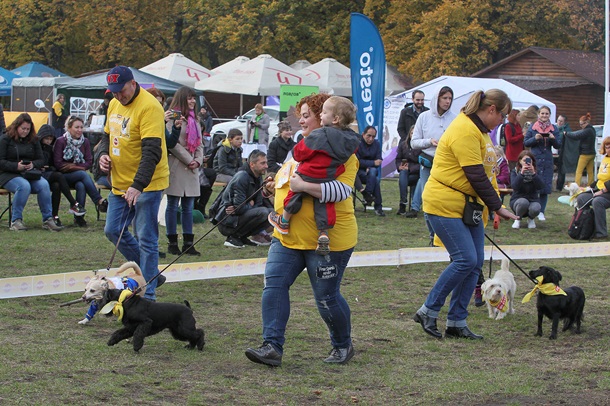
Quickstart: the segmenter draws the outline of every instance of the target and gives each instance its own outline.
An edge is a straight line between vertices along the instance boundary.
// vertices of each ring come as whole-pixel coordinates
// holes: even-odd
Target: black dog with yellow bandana
[[[201,351],[205,343],[203,329],[197,329],[195,319],[189,304],[186,300],[185,304],[159,303],[131,294],[125,294],[124,290],[110,289],[104,293],[102,313],[111,311],[118,316],[124,327],[114,332],[108,342],[109,347],[133,336],[133,347],[136,352],[143,348],[144,338],[158,333],[167,328],[175,339],[189,342],[186,347],[190,349],[196,348]]]

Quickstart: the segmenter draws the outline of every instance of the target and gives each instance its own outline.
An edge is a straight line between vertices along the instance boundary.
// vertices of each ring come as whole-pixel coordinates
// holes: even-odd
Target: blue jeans
[[[409,201],[413,206],[413,200],[416,187],[419,177],[418,173],[412,174],[407,170],[401,170],[399,173],[399,183],[400,203],[406,205]],[[410,188],[409,193],[407,193],[409,188]]]
[[[102,198],[96,187],[94,181],[85,170],[80,170],[64,174],[64,176],[69,185],[76,190],[76,201],[83,207],[85,207],[86,196],[89,195],[96,206]]]
[[[37,194],[37,200],[42,216],[42,220],[44,221],[52,217],[52,210],[51,193],[49,184],[45,178],[34,181],[29,181],[22,177],[18,176],[5,183],[3,187],[13,193],[11,222],[19,219],[23,220],[23,210],[31,193]]]
[[[357,174],[361,182],[366,185],[364,191],[370,193],[374,198],[374,210],[382,210],[382,199],[380,187],[380,181],[377,175],[379,168],[374,167],[370,167],[367,171],[362,169],[358,170]]]
[[[351,312],[348,304],[340,292],[340,287],[345,268],[349,262],[353,249],[337,252],[331,252],[329,261],[323,256],[318,255],[312,250],[297,250],[284,247],[278,239],[274,238],[269,250],[265,271],[265,285],[263,290],[262,299],[263,337],[265,343],[270,343],[282,354],[285,340],[285,330],[290,314],[290,306],[289,289],[303,270],[306,268],[320,315],[328,327],[332,346],[340,348],[347,348],[351,343]]]
[[[162,196],[162,191],[155,191],[151,192],[143,192],[138,198],[135,207],[130,208],[123,197],[110,193],[108,199],[108,210],[106,215],[105,232],[107,237],[115,246],[124,227],[124,230],[118,248],[121,253],[127,260],[137,262],[141,269],[146,282],[158,274],[158,211]],[[147,286],[145,297],[156,301],[155,289],[157,284],[157,278]],[[134,220],[134,228],[138,230],[138,240],[131,234],[128,227]]]
[[[167,195],[167,206],[165,214],[166,226],[166,231],[167,235],[173,235],[177,234],[177,219],[179,202],[181,202],[182,211],[181,216],[182,232],[185,234],[193,234],[192,230],[193,228],[193,210],[195,197],[180,197]]]
[[[461,218],[449,218],[426,214],[435,232],[443,243],[452,260],[448,267],[442,272],[420,310],[425,314],[436,319],[448,295],[452,294],[446,323],[447,327],[465,327],[468,314],[467,307],[474,291],[484,260],[484,231],[483,222],[473,228],[464,224]]]
[[[420,164],[420,177],[417,184],[411,205],[411,209],[419,212],[422,207],[422,196],[425,185],[430,175],[430,169],[432,168],[427,168]]]

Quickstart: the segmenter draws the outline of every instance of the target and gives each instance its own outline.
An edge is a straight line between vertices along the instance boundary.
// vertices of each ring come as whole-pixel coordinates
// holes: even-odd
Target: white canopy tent
[[[290,65],[290,67],[294,69],[299,71],[312,65],[309,61],[305,60],[297,60],[297,61]]]
[[[225,63],[211,70],[216,74],[223,73],[229,71],[231,71],[235,69],[242,64],[249,61],[251,59],[245,56],[238,56],[232,60]]]
[[[267,54],[262,54],[251,60],[239,65],[232,70],[228,70],[197,82],[194,87],[200,90],[224,93],[230,93],[246,95],[259,95],[263,96],[276,95],[280,95],[280,85],[284,84],[316,86],[320,87],[320,90],[327,90],[318,83]]]
[[[315,81],[318,82],[320,87],[332,89],[332,93],[339,96],[352,96],[351,85],[351,72],[349,68],[332,58],[326,58],[314,64],[299,70],[299,71]]]
[[[213,76],[213,72],[191,60],[180,53],[173,53],[140,69],[141,71],[166,79],[188,86],[193,87],[197,81]]]

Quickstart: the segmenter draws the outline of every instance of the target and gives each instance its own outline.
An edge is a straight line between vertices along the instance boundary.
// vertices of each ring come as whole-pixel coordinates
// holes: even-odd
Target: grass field
[[[563,273],[563,286],[581,285],[587,296],[583,334],[560,333],[556,341],[549,341],[550,321],[544,320],[544,337],[535,337],[536,323],[535,301],[521,305],[520,300],[533,286],[515,267],[511,268],[518,283],[516,313],[500,321],[488,320],[486,307],[470,307],[469,327],[486,338],[481,342],[430,339],[411,318],[446,264],[437,263],[392,267],[348,268],[341,291],[351,306],[353,337],[356,355],[347,366],[330,366],[321,362],[330,350],[327,329],[317,313],[307,277],[300,277],[291,290],[292,307],[282,367],[273,369],[248,362],[243,353],[247,347],[261,345],[260,300],[263,276],[220,279],[167,284],[158,290],[159,301],[176,302],[189,299],[200,327],[205,329],[207,343],[203,352],[188,351],[165,331],[148,339],[138,355],[127,342],[108,348],[106,341],[119,324],[111,318],[97,317],[87,326],[77,325],[87,308],[83,305],[60,308],[58,304],[77,298],[77,294],[0,300],[0,343],[2,350],[0,373],[0,403],[10,405],[144,404],[149,405],[403,405],[407,404],[506,405],[546,404],[583,405],[610,405],[610,340],[608,324],[608,260],[604,257],[590,258],[516,261],[526,271],[544,265],[555,267]],[[10,232],[3,217],[0,232],[3,277],[22,276],[105,268],[114,249],[103,235],[103,223],[95,221],[95,212],[88,201],[88,229],[69,227],[57,234],[42,230],[35,199],[30,199],[24,220],[31,230],[22,233]],[[356,251],[379,250],[427,246],[428,240],[423,218],[408,219],[394,215],[398,204],[397,181],[382,181],[384,205],[394,208],[384,219],[358,210],[359,242]],[[550,198],[546,222],[537,222],[539,228],[514,230],[504,221],[494,238],[502,247],[514,244],[579,244],[568,237],[566,231],[572,208],[557,203],[557,193]],[[201,261],[240,257],[265,257],[266,249],[257,247],[238,250],[222,247],[223,237],[216,231],[196,246],[202,253]],[[195,225],[196,239],[211,227],[209,223]],[[446,307],[439,318],[439,328],[444,328]],[[70,222],[67,214],[62,217],[65,224]],[[113,266],[123,261],[119,254]],[[6,206],[2,197],[0,210]]]

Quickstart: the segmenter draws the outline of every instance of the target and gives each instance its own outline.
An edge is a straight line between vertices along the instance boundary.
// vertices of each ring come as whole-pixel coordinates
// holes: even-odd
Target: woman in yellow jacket
[[[513,105],[504,91],[492,89],[486,92],[478,91],[473,94],[460,113],[452,122],[439,142],[430,176],[423,193],[423,208],[436,234],[448,251],[452,261],[442,273],[422,306],[414,316],[414,320],[422,325],[425,332],[436,338],[442,338],[436,323],[441,308],[444,304],[448,295],[452,294],[446,323],[445,338],[455,338],[483,339],[483,337],[470,331],[466,322],[468,314],[467,307],[476,285],[484,260],[484,226],[481,212],[468,226],[464,213],[467,196],[507,219],[518,219],[515,215],[503,207],[497,191],[497,184],[493,170],[497,160],[493,145],[488,133],[503,121]]]

